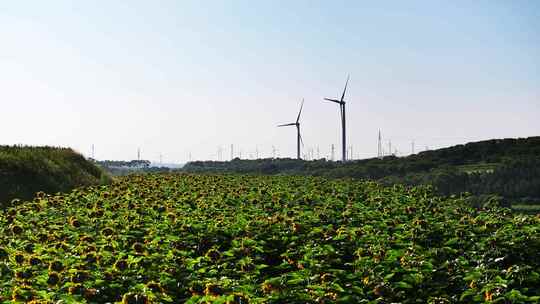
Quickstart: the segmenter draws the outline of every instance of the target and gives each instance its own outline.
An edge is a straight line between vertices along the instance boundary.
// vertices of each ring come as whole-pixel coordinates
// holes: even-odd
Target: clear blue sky
[[[157,160],[161,152],[166,162],[183,162],[192,154],[193,159],[215,159],[218,146],[228,158],[230,143],[246,157],[258,148],[260,156],[269,156],[274,144],[282,156],[295,156],[295,130],[274,126],[294,121],[302,97],[306,100],[302,121],[303,137],[307,148],[319,146],[321,156],[328,156],[330,144],[340,145],[338,105],[323,102],[322,97],[339,97],[347,74],[352,75],[347,100],[349,140],[356,158],[376,156],[377,150],[377,129],[382,129],[385,146],[388,140],[403,154],[410,153],[410,143],[414,138],[417,149],[433,148],[483,139],[540,135],[540,1],[118,1],[0,1],[0,144],[19,144],[70,146],[87,155],[95,143],[97,159],[134,159],[139,146],[145,159]]]

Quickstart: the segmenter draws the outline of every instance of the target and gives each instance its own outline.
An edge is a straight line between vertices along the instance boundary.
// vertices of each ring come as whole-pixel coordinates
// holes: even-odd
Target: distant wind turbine
[[[277,126],[279,127],[292,126],[296,126],[297,130],[297,159],[301,159],[301,154],[300,147],[301,143],[303,146],[303,142],[300,131],[300,124],[299,120],[301,115],[302,110],[304,101],[304,99],[302,99],[300,110],[297,117],[296,121],[297,122],[279,125]]]
[[[342,129],[342,158],[343,162],[345,162],[347,158],[346,145],[346,123],[345,104],[344,98],[349,80],[349,76],[348,75],[347,80],[340,100],[328,98],[324,98],[324,100],[329,101],[331,101],[339,104],[340,106],[340,110]]]

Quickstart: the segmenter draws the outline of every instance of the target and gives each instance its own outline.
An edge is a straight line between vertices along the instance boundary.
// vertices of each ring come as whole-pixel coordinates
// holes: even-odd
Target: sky
[[[128,160],[137,158],[137,148],[141,149],[141,158],[172,163],[211,159],[230,158],[230,146],[234,144],[234,157],[270,157],[273,145],[280,157],[296,157],[296,132],[294,127],[276,128],[278,124],[295,122],[302,98],[306,100],[300,123],[305,151],[312,149],[314,157],[329,157],[332,143],[336,148],[335,159],[339,158],[340,128],[338,104],[323,101],[323,97],[340,97],[346,78],[351,75],[346,97],[348,144],[352,146],[354,159],[377,156],[377,133],[380,128],[385,149],[391,140],[392,150],[400,155],[411,154],[414,140],[415,152],[494,138],[540,136],[540,2],[532,0],[426,1],[235,1],[29,1],[0,1],[0,144],[50,145],[70,147],[89,157],[94,144],[96,159]]]

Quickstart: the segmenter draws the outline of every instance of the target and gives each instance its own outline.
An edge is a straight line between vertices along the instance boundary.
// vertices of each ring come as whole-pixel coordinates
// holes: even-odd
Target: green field
[[[540,205],[532,204],[512,204],[512,210],[516,212],[519,212],[529,214],[540,214]]]
[[[96,186],[56,196],[40,194],[32,201],[19,203],[0,214],[0,299],[5,302],[25,302],[39,299],[43,302],[84,303],[122,302],[127,303],[461,303],[495,302],[504,303],[538,303],[540,299],[540,217],[513,214],[507,209],[477,210],[469,207],[462,198],[443,199],[433,196],[428,188],[383,187],[375,183],[307,177],[212,175],[147,175],[126,177],[109,186]]]

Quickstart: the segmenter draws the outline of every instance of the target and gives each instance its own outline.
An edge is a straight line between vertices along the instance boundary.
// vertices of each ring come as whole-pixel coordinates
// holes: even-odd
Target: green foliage
[[[464,198],[442,198],[434,196],[430,187],[382,186],[376,183],[347,180],[331,180],[315,177],[210,175],[144,175],[124,177],[112,185],[78,189],[62,195],[43,195],[9,208],[0,214],[0,302],[40,300],[87,303],[282,303],[474,303],[486,301],[501,302],[538,303],[540,291],[540,217],[511,214],[508,209],[494,207],[488,210],[470,208]]]
[[[108,183],[112,180],[103,171],[79,154],[68,148],[15,146],[0,146],[0,203],[6,204],[13,198],[30,199],[39,191],[50,193],[68,191],[76,187]]]
[[[422,185],[433,185],[439,195],[457,195],[466,192],[476,196],[489,195],[498,195],[506,200],[530,203],[540,203],[540,136],[521,139],[490,140],[425,152],[401,158],[393,156],[352,161],[345,163],[322,160],[308,161],[289,159],[234,160],[230,162],[193,162],[186,164],[182,171],[189,172],[221,173],[226,172],[248,174],[269,174],[308,175],[338,178],[348,177],[375,180],[387,185],[404,184],[411,186]]]

